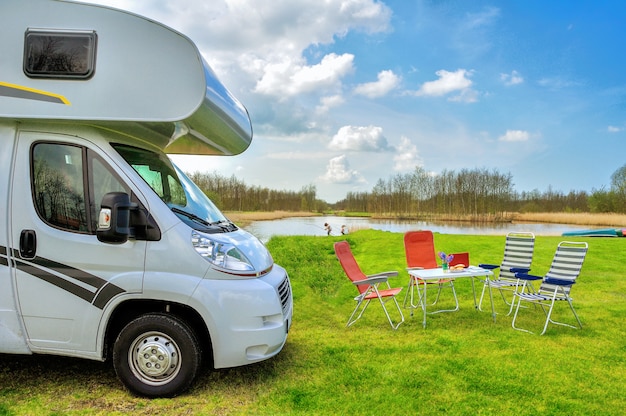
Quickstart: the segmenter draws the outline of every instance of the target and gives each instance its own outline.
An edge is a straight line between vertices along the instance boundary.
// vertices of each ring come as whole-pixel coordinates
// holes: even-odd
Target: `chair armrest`
[[[356,281],[352,281],[353,285],[373,285],[386,282],[389,280],[385,277],[381,277],[377,278],[369,278],[362,280]]]
[[[556,278],[545,278],[544,283],[553,285],[562,286],[570,286],[576,283],[574,282],[576,281],[558,279]]]
[[[498,268],[500,267],[499,265],[487,264],[479,264],[478,267],[489,270],[493,270]]]
[[[529,268],[511,267],[510,270],[510,272],[515,273],[521,273],[528,274],[528,273],[530,270],[530,268]]]
[[[544,277],[533,275],[531,275],[527,273],[515,273],[515,277],[519,279],[531,281],[540,280],[544,279],[542,278]]]
[[[365,276],[369,279],[369,278],[386,277],[386,278],[398,276],[398,271],[387,271],[383,272],[377,273],[370,275]]]
[[[361,280],[357,281],[353,281],[353,285],[370,284],[374,284],[383,283],[387,282],[389,277],[397,276],[399,272],[395,271],[387,271],[389,272],[384,272],[366,276],[366,279]]]

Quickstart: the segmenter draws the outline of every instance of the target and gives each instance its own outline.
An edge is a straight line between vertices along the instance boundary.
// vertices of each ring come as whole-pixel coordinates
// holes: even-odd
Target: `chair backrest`
[[[405,233],[404,238],[404,242],[407,266],[410,267],[437,268],[438,264],[435,252],[433,233],[428,230],[423,230],[421,231],[410,231]]]
[[[467,267],[470,265],[469,254],[468,252],[461,252],[459,253],[453,253],[453,258],[451,262],[450,261],[450,266],[454,266],[460,264],[462,264]]]
[[[540,288],[540,292],[545,291],[554,292],[554,286],[544,282],[551,278],[575,282],[580,273],[589,246],[586,242],[575,242],[561,241],[558,246],[549,271],[545,276]],[[564,287],[565,293],[570,294],[571,286]]]
[[[505,247],[503,260],[500,269],[500,278],[515,279],[515,273],[510,272],[510,268],[523,268],[530,269],[534,251],[535,237],[533,233],[529,232],[515,232],[507,234],[506,238]]]
[[[334,242],[334,250],[341,265],[348,278],[353,282],[356,281],[363,280],[367,277],[361,270],[353,254],[347,241]],[[369,285],[365,284],[366,285],[357,285],[360,294],[367,290]]]

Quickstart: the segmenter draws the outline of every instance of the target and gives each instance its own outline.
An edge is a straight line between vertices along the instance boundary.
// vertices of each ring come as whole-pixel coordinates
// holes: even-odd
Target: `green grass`
[[[457,312],[429,316],[427,329],[422,328],[420,314],[409,316],[396,332],[391,329],[378,305],[371,304],[364,317],[349,329],[344,326],[353,308],[355,292],[337,262],[331,245],[342,237],[274,237],[268,244],[276,261],[287,269],[292,279],[295,309],[293,326],[284,350],[275,358],[256,365],[219,371],[204,371],[190,392],[176,398],[151,400],[134,397],[122,388],[109,364],[58,357],[0,355],[0,415],[185,414],[325,415],[334,414],[436,415],[445,412],[452,415],[619,415],[626,414],[626,401],[621,390],[626,383],[626,280],[623,275],[626,238],[567,238],[589,242],[589,251],[580,277],[572,292],[575,307],[583,323],[582,331],[551,325],[544,337],[512,330],[510,318],[501,313],[494,324],[489,313],[474,311],[470,280],[458,280],[456,286],[462,308]],[[407,286],[402,234],[363,229],[346,236],[365,274],[397,269],[401,274],[391,282],[396,286]],[[470,251],[472,264],[501,262],[505,236],[435,235],[436,248],[447,252]],[[533,274],[546,273],[557,245],[564,237],[538,237],[536,243]],[[542,327],[542,313],[525,310],[520,323],[537,330]],[[566,321],[574,319],[564,303],[555,312]],[[500,313],[507,310],[501,301],[495,305]]]

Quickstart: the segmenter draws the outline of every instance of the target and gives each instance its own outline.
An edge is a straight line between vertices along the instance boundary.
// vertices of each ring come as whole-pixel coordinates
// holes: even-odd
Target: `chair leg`
[[[514,292],[515,294],[517,290],[517,286],[516,286],[512,289],[513,293],[513,296],[511,302],[507,301],[504,295],[503,290],[502,288],[499,289],[500,293],[501,296],[505,304],[509,306],[509,310],[506,315],[506,316],[510,316],[513,310],[515,304],[514,300],[515,300]]]
[[[414,305],[414,295],[415,285],[416,285],[414,277],[410,276],[405,295],[403,303],[403,307],[407,309],[407,301],[409,301],[410,302],[408,307],[413,309]]]
[[[574,308],[570,298],[568,295],[567,301],[569,305],[571,310],[577,321],[579,328],[582,329],[582,324],[580,319]]]
[[[534,334],[532,331],[524,329],[525,328],[516,327],[515,324],[521,305],[522,301],[522,297],[520,295],[526,290],[527,282],[525,280],[519,292],[516,290],[513,295],[512,304],[516,304],[515,303],[516,296],[518,298],[517,305],[515,309],[515,313],[512,320],[512,326],[514,329],[529,333]],[[532,302],[529,299],[529,302],[534,303],[536,302]],[[543,309],[543,304],[542,307]]]
[[[556,291],[555,290],[555,294],[552,299],[550,305],[549,309],[546,315],[546,319],[542,332],[539,334],[542,335],[545,333],[550,322],[552,322],[550,318],[553,311],[554,306],[555,302]],[[543,305],[542,303],[542,307],[543,309]]]
[[[399,326],[400,324],[404,322],[404,316],[401,310],[400,306],[395,297],[396,296],[392,296],[390,300],[389,298],[387,301],[392,300],[394,300],[393,301],[400,316],[400,322],[398,322],[395,326],[387,310],[386,305],[386,301],[382,301],[384,300],[379,296],[378,298],[390,324],[393,329],[396,330]]]
[[[482,311],[482,304],[486,288],[489,283],[489,278],[487,277],[483,283],[483,287],[481,293],[480,299],[478,305],[478,310],[481,311]]]
[[[404,322],[404,316],[401,309],[400,305],[397,300],[395,296],[389,297],[391,299],[383,300],[381,296],[377,296],[380,302],[384,312],[392,328],[395,330],[399,327],[400,324]],[[362,296],[358,301],[358,302],[349,319],[346,326],[349,327],[353,325],[357,321],[360,319],[369,305],[371,299],[369,299],[364,302]],[[386,306],[386,302],[392,299],[399,314],[400,318],[400,322],[394,324],[393,320],[388,312]],[[358,313],[356,318],[353,316]],[[376,291],[377,295],[378,293],[377,289]]]
[[[556,301],[556,294],[557,290],[556,289],[553,297],[544,327],[542,334],[542,336],[545,332],[549,323],[552,323],[558,325],[569,327],[577,330],[577,327],[573,325],[563,322],[555,321],[551,319],[551,315]],[[582,329],[582,324],[574,308],[570,297],[561,289],[564,297],[557,300],[564,300],[568,302],[569,307],[577,321],[579,329]]]
[[[363,305],[363,298],[359,299],[357,304],[350,317],[346,326],[348,327],[352,325],[361,318],[363,314],[367,308],[370,302],[369,298]],[[362,306],[362,308],[359,313],[357,317],[353,319],[354,315],[355,315],[361,306]]]
[[[518,297],[517,306],[515,309],[515,313],[512,320],[512,326],[514,329],[529,333],[534,333],[530,331],[522,328],[516,327],[515,324],[518,314],[520,306],[521,306],[522,298],[516,294],[514,294],[513,301],[511,302],[515,303],[515,299],[516,295]]]
[[[582,329],[582,324],[574,308],[570,297],[563,290],[563,297],[558,299],[557,298],[557,290],[556,288],[553,294],[550,298],[545,297],[542,299],[532,300],[528,300],[528,302],[532,303],[536,306],[539,305],[544,313],[546,318],[542,331],[539,335],[543,335],[547,330],[549,324],[551,323],[576,329],[576,326],[563,322],[556,321],[552,319],[552,316],[556,302],[560,300],[566,300],[578,324],[578,328]],[[514,302],[516,295],[518,299],[517,304],[512,322],[512,328],[529,333],[534,333],[534,332],[514,326],[516,321],[522,300],[522,297],[516,293],[514,296]]]
[[[482,304],[486,290],[489,289],[491,292],[494,288],[492,284],[495,281],[491,281],[487,276],[483,282],[483,287],[481,293],[480,299],[478,305],[478,310],[482,312]],[[498,290],[503,301],[506,305],[510,306],[507,316],[510,315],[513,309],[514,299],[509,302],[504,295],[502,287],[494,287]],[[493,296],[490,296],[490,300],[492,301],[492,314],[494,313]]]
[[[412,275],[407,286],[407,291],[404,298],[403,304],[403,308],[407,308],[411,309],[410,315],[413,316],[414,311],[419,305],[415,303],[415,296],[414,294],[417,289],[418,295],[418,300],[421,300],[421,295],[418,283]],[[409,305],[407,307],[407,301],[410,301]]]

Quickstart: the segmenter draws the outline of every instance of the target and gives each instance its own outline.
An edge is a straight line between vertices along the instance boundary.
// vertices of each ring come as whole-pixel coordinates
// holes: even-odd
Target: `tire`
[[[188,389],[195,379],[201,364],[201,348],[193,331],[182,320],[170,315],[154,313],[140,316],[129,323],[122,329],[117,338],[113,347],[113,365],[118,377],[129,390],[138,395],[148,397],[170,397],[178,395]]]

